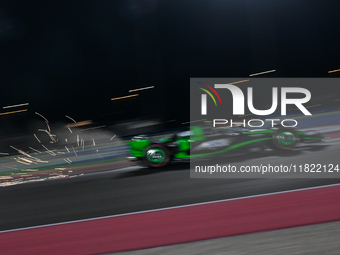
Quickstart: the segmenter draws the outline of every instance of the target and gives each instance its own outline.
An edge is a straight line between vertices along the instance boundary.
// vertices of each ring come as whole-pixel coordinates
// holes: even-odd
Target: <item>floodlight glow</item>
[[[26,109],[22,110],[12,111],[10,112],[0,113],[0,115],[5,115],[12,114],[16,113],[25,112],[28,110]]]
[[[340,71],[340,69],[335,70],[329,71],[328,72],[328,73],[332,73]]]
[[[116,100],[128,98],[132,97],[139,96],[139,94],[135,94],[126,96],[114,98],[110,99],[112,100]]]
[[[250,76],[255,76],[264,74],[274,72],[277,70],[268,70],[270,71],[266,71],[262,72],[249,75]]]
[[[130,90],[128,91],[131,92],[143,90],[150,89],[154,88],[154,86],[151,86],[147,87],[141,88]]]
[[[4,106],[3,109],[17,107],[29,105],[29,103],[22,103],[24,104],[20,104],[8,106]]]

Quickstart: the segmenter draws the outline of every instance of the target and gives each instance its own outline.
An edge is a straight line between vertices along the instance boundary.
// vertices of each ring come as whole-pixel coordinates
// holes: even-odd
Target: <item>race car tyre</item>
[[[170,159],[170,155],[169,151],[164,145],[160,144],[153,144],[149,146],[148,146],[145,151],[145,155],[143,159],[144,163],[149,167],[163,167],[168,164]]]
[[[294,129],[290,128],[280,128],[274,133],[273,138],[274,147],[277,149],[284,150],[290,150],[295,148],[298,143],[299,143],[300,139],[298,135]]]

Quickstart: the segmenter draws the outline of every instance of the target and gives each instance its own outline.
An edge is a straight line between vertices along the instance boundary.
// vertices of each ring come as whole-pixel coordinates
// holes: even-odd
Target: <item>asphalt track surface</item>
[[[246,234],[256,232],[266,231],[340,220],[340,185],[335,184],[315,188],[311,188],[260,195],[243,198],[229,199],[221,201],[204,203],[121,215],[98,218],[90,220],[78,221],[61,224],[55,224],[12,231],[0,232],[1,250],[3,254],[48,254],[52,255],[65,254],[81,255],[86,254],[103,254],[122,251],[143,249],[152,247],[163,246],[209,239]]]
[[[339,183],[340,179],[310,178],[306,179],[296,178],[284,179],[280,178],[272,179],[194,179],[190,178],[189,164],[178,164],[159,170],[152,170],[144,168],[134,167],[122,169],[110,172],[86,175],[69,179],[55,180],[44,182],[36,182],[0,188],[0,231],[90,218],[134,212],[217,200],[240,197],[323,185]],[[283,162],[296,163],[302,162],[306,163],[318,161],[325,163],[336,160],[339,162],[338,153],[340,146],[337,140],[326,147],[309,147],[288,156],[278,155],[269,155],[258,157],[241,157],[248,164],[262,162],[266,163],[271,162],[279,164]]]

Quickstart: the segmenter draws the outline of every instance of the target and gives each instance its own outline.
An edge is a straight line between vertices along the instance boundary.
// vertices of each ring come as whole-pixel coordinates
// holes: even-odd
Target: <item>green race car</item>
[[[229,155],[252,153],[267,150],[280,150],[284,151],[294,149],[300,143],[311,143],[318,142],[328,139],[316,131],[299,131],[293,128],[281,127],[283,126],[266,129],[253,130],[243,127],[223,127],[216,128],[208,127],[192,126],[187,130],[176,133],[169,137],[156,140],[149,139],[148,136],[142,135],[133,137],[129,144],[131,156],[127,158],[132,161],[138,161],[144,165],[150,167],[163,167],[172,162],[183,161],[188,162],[191,158],[206,157],[211,157],[219,155]]]

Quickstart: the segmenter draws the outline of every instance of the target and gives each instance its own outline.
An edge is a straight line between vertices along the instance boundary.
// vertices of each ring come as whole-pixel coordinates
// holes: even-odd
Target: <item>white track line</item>
[[[175,209],[189,207],[202,205],[230,201],[243,199],[259,197],[273,195],[293,192],[323,188],[336,186],[340,186],[340,183],[336,183],[338,184],[334,184],[303,188],[290,190],[268,193],[260,194],[234,198],[204,202],[184,205],[178,206],[168,207],[156,209],[147,210],[121,214],[106,216],[84,219],[71,221],[56,223],[42,225],[29,227],[13,229],[0,231],[0,234],[3,233],[16,231],[32,229],[44,227],[55,226],[67,224],[72,223],[76,223],[94,220],[97,220],[123,216],[132,215],[151,212],[162,211],[171,209]]]

